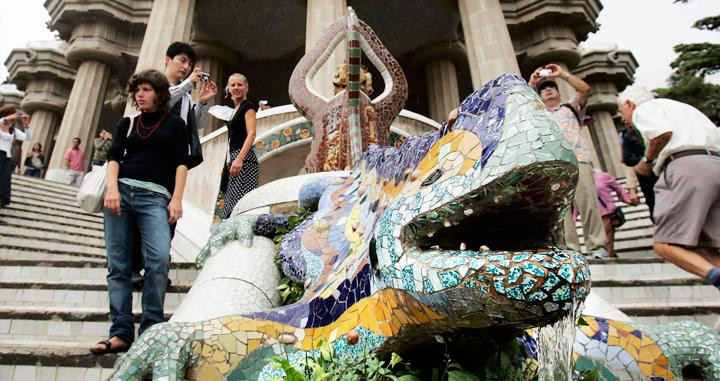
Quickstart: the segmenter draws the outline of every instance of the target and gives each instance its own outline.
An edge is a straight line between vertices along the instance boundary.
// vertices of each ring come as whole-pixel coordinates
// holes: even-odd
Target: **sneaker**
[[[608,259],[609,257],[608,251],[604,248],[600,248],[593,252],[593,258],[598,259]]]

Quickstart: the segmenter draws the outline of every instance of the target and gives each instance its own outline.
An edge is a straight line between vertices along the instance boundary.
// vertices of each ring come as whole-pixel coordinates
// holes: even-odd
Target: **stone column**
[[[209,106],[225,103],[224,102],[225,93],[224,89],[227,83],[227,78],[232,73],[228,72],[228,67],[236,67],[240,65],[239,55],[238,52],[231,48],[215,42],[203,40],[202,41],[194,40],[192,44],[197,56],[197,60],[196,67],[200,68],[205,72],[210,74],[210,79],[216,83],[218,87],[218,94],[207,102]],[[204,135],[219,128],[222,123],[208,114],[204,118],[202,129],[198,131],[200,136]],[[199,82],[192,94],[193,98],[197,101],[202,84]],[[250,85],[252,90],[252,82]]]
[[[455,65],[451,60],[437,60],[426,63],[425,70],[427,83],[430,118],[437,121],[443,121],[451,110],[459,105],[459,94],[456,70]]]
[[[102,105],[111,71],[111,66],[101,61],[89,60],[81,63],[78,69],[75,81],[72,88],[53,153],[46,174],[46,179],[61,182],[65,181],[65,164],[64,155],[66,150],[72,146],[72,138],[79,137],[82,141],[81,147],[85,153],[85,167],[89,167],[92,151],[92,140],[96,131]]]
[[[458,6],[460,14],[473,84],[473,88],[479,88],[485,83],[501,74],[508,73],[520,74],[519,68],[510,36],[499,0],[458,0]]]
[[[164,63],[165,53],[169,44],[175,41],[181,41],[188,42],[190,35],[195,6],[195,0],[154,0],[141,47],[136,67],[136,71],[147,69],[155,69],[164,71]]]
[[[306,37],[305,46],[305,52],[309,51],[320,38],[325,29],[334,23],[340,18],[345,16],[347,11],[347,0],[307,0],[307,7]],[[332,83],[337,66],[341,64],[345,61],[345,39],[337,47],[337,48],[320,68],[313,78],[312,83],[315,90],[324,97],[329,98],[333,96],[333,88]]]
[[[46,156],[46,160],[51,157],[53,146],[54,138],[59,126],[60,116],[58,113],[48,110],[39,109],[33,112],[31,115],[30,127],[32,132],[32,137],[30,141],[26,142],[23,146],[23,151],[25,155],[31,152],[32,146],[36,143],[40,143],[42,146],[42,151]]]
[[[606,110],[600,110],[592,113],[593,123],[593,140],[598,149],[602,154],[600,158],[603,169],[617,178],[625,177],[624,165],[622,163],[621,147],[619,141],[619,137],[611,113]]]

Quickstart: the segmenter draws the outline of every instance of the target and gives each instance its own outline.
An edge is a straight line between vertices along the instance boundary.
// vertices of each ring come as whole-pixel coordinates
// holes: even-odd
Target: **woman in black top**
[[[226,93],[233,101],[235,108],[233,116],[228,124],[230,162],[229,171],[229,180],[225,194],[222,218],[229,218],[237,202],[246,194],[258,186],[259,178],[259,165],[253,149],[254,140],[256,136],[256,118],[257,106],[252,102],[247,100],[248,84],[246,76],[236,73],[229,76]]]
[[[41,143],[35,143],[32,148],[32,152],[28,154],[24,163],[25,167],[25,175],[32,177],[41,177],[41,173],[44,168],[45,164],[45,158],[42,152],[42,147]]]
[[[107,277],[112,325],[109,334],[109,339],[100,342],[90,350],[98,354],[126,351],[134,339],[131,280],[133,237],[136,229],[140,232],[141,246],[145,272],[145,278],[142,299],[143,312],[139,330],[139,335],[154,324],[164,321],[163,308],[168,276],[170,257],[170,226],[182,216],[182,199],[188,168],[188,137],[185,124],[181,118],[169,112],[169,84],[165,76],[157,70],[148,70],[133,75],[128,82],[128,92],[134,106],[142,112],[132,120],[124,118],[118,122],[116,135],[108,154],[107,189],[104,204],[104,224],[108,269]]]

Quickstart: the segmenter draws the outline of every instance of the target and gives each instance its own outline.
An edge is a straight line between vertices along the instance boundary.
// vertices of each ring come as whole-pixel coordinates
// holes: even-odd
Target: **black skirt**
[[[2,200],[3,206],[10,203],[11,189],[11,177],[15,166],[10,158],[8,158],[5,151],[0,151],[0,200]]]
[[[224,196],[224,206],[221,218],[226,219],[230,216],[234,207],[240,199],[252,190],[258,187],[259,181],[259,165],[255,154],[252,147],[244,159],[241,171],[238,175],[229,177],[228,181],[227,190]],[[238,156],[240,149],[230,152],[230,163]]]

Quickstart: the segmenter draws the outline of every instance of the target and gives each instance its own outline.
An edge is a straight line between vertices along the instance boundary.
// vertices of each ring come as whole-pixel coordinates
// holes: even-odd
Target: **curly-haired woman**
[[[107,189],[104,202],[105,234],[108,268],[107,277],[112,325],[109,334],[109,339],[100,342],[90,350],[98,354],[126,351],[135,338],[132,310],[132,290],[131,279],[133,239],[133,232],[136,228],[140,233],[142,255],[144,260],[145,280],[142,297],[143,312],[139,330],[139,336],[152,325],[164,321],[163,308],[170,262],[170,226],[182,216],[182,199],[188,168],[188,138],[185,124],[181,118],[169,112],[169,84],[164,74],[155,70],[148,70],[133,75],[128,82],[128,92],[133,105],[142,112],[131,122],[130,118],[122,118],[117,125],[116,135],[108,155]]]

